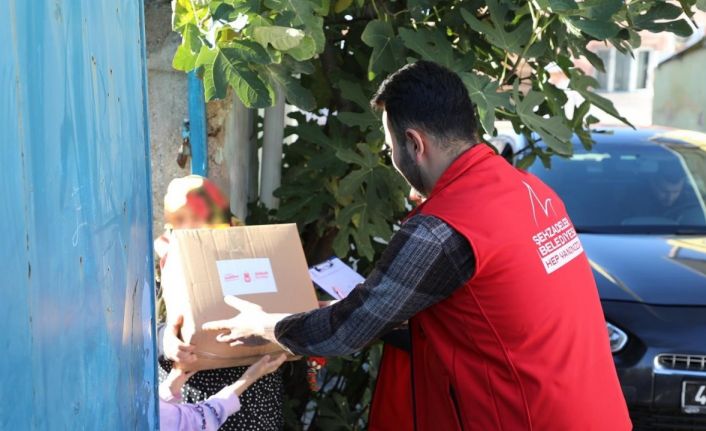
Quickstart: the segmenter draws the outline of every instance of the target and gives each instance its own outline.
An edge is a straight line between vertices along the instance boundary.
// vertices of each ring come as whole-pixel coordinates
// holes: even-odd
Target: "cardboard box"
[[[275,313],[299,313],[317,308],[318,304],[297,230],[296,224],[270,225],[238,227],[223,229],[174,230],[167,259],[162,275],[163,293],[169,318],[181,314],[185,317],[181,335],[185,341],[197,346],[198,362],[195,369],[210,369],[252,364],[263,355],[282,351],[272,343],[254,347],[234,347],[216,341],[217,331],[202,331],[201,327],[204,322],[230,318],[237,314],[236,310],[225,304],[223,297],[230,294],[262,306],[265,311]]]

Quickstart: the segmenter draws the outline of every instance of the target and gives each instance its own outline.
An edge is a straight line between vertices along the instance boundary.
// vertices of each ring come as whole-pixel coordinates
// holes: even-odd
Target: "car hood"
[[[602,300],[616,300],[640,302],[659,305],[706,305],[706,236],[615,235],[611,234],[581,234],[582,243],[590,261]]]

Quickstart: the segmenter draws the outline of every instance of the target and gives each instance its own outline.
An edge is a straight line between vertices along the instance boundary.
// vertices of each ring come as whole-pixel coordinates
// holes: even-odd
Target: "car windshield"
[[[590,153],[579,148],[572,158],[554,157],[551,161],[551,169],[546,169],[540,161],[535,162],[528,170],[539,177],[561,196],[578,231],[597,233],[629,233],[694,234],[706,233],[706,149],[698,146],[654,142],[642,144],[597,144]]]

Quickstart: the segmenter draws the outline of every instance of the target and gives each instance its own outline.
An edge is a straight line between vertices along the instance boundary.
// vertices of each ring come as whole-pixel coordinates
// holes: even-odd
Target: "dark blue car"
[[[588,152],[576,140],[574,157],[568,158],[553,157],[550,170],[537,161],[527,169],[541,178],[561,196],[578,231],[592,266],[601,298],[616,366],[636,430],[706,430],[706,134],[673,130],[616,128],[592,133],[596,146]]]

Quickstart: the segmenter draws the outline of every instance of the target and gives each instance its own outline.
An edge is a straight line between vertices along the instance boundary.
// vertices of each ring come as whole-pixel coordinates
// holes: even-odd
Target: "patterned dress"
[[[278,370],[277,372],[264,376],[243,393],[240,398],[241,409],[227,420],[219,429],[223,431],[279,431],[284,428],[283,405],[283,396],[284,398],[282,371]],[[193,375],[184,386],[182,390],[182,397],[184,402],[194,403],[203,401],[227,385],[234,383],[245,371],[248,367],[233,367],[220,369],[200,371]],[[160,360],[159,375],[160,382],[165,379],[172,366],[171,361],[165,360]]]

